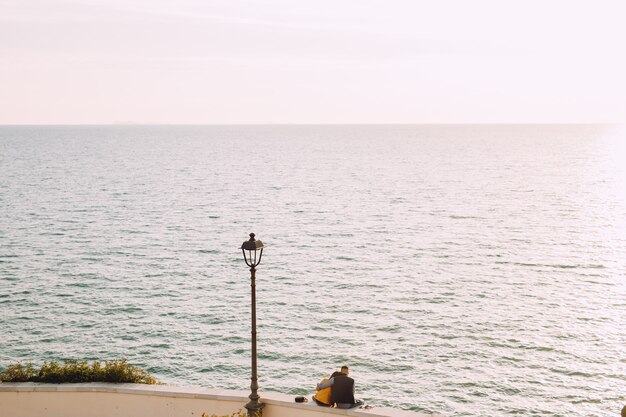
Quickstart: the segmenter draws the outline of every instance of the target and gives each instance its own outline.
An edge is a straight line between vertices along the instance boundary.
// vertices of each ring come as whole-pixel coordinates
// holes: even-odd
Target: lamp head
[[[254,232],[249,234],[250,238],[248,241],[244,241],[240,249],[242,250],[246,264],[251,267],[257,267],[260,263],[262,254],[264,246],[260,240],[256,240]],[[258,259],[257,258],[257,252],[259,252]]]

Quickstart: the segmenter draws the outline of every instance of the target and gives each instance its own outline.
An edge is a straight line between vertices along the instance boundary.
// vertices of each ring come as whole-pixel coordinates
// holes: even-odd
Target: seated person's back
[[[331,401],[332,386],[327,387],[319,390],[313,397],[314,401],[321,406],[326,406],[330,407],[333,403]],[[327,381],[331,378],[333,378],[342,373],[336,371],[328,378],[323,378],[319,383],[323,383]]]

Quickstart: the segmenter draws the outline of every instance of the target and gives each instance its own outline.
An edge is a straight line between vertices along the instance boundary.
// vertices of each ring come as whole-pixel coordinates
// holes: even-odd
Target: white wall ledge
[[[185,416],[198,417],[204,412],[217,415],[228,414],[242,409],[247,402],[249,392],[241,391],[159,385],[97,383],[63,384],[21,383],[1,383],[0,388],[0,417],[37,417],[41,415],[70,417],[87,415],[105,417],[138,416],[137,411],[143,409],[146,416],[155,417]],[[319,417],[337,415],[360,417],[442,417],[432,414],[422,414],[385,407],[343,410],[317,406],[314,402],[302,403],[294,403],[294,396],[278,393],[269,392],[260,394],[262,402],[266,404],[262,417]]]

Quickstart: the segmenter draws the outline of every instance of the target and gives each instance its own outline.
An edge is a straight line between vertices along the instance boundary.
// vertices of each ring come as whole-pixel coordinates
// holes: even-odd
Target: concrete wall
[[[23,383],[2,383],[0,387],[0,417],[153,417],[201,417],[204,412],[208,415],[226,416],[241,410],[246,411],[244,406],[248,401],[248,392],[217,390],[192,387],[179,387],[160,385],[89,383],[83,384],[45,384]],[[263,410],[263,417],[315,417],[338,416],[371,417],[437,417],[433,415],[421,414],[382,407],[374,407],[370,409],[343,410],[320,407],[311,402],[307,403],[295,403],[292,396],[275,393],[261,393],[262,401],[266,404]]]

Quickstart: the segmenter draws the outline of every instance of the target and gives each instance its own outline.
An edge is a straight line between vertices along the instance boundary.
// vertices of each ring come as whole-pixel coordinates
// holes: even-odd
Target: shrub
[[[6,371],[0,373],[0,381],[7,382],[27,382],[35,378],[38,374],[33,368],[32,363],[29,362],[25,367],[21,363],[9,365]]]
[[[126,358],[121,360],[105,361],[103,366],[99,361],[94,361],[91,365],[86,361],[66,361],[62,364],[55,361],[45,362],[39,370],[35,370],[30,362],[25,366],[20,363],[10,364],[5,371],[0,372],[0,381],[7,382],[28,382],[61,383],[100,382],[125,383],[156,384],[157,380],[147,372],[137,367],[128,364]]]
[[[241,410],[240,411],[230,414],[231,415],[217,416],[216,414],[212,414],[209,416],[207,413],[203,412],[201,416],[201,417],[248,417],[248,413]],[[258,412],[259,411],[255,412],[255,416],[261,414]]]

